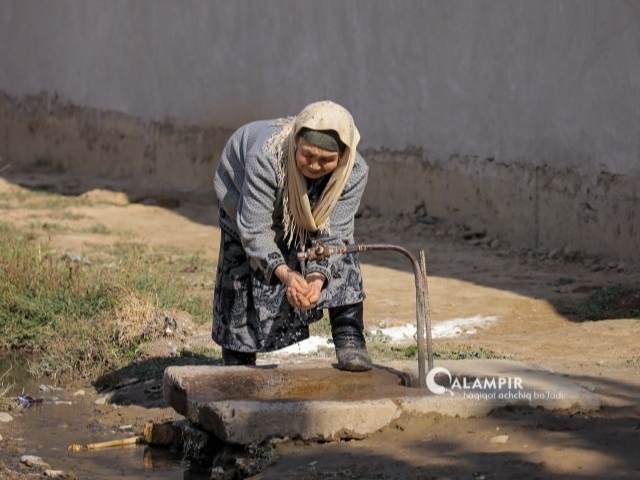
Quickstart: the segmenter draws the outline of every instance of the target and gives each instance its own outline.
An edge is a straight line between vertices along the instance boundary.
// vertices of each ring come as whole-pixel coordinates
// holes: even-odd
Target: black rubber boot
[[[236,351],[227,349],[223,347],[222,350],[222,356],[223,362],[225,366],[256,365],[256,359],[257,357],[256,353],[249,353]]]
[[[364,335],[363,310],[363,304],[361,303],[341,307],[329,308],[329,316],[339,369],[349,371],[365,371],[372,369],[372,360],[366,349],[366,343]]]

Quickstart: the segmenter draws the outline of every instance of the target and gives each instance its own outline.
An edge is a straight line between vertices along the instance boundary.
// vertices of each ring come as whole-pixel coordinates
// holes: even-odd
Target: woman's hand
[[[302,275],[298,272],[291,270],[288,266],[283,264],[277,267],[274,273],[287,288],[286,292],[287,298],[293,307],[301,309],[308,309],[314,306],[309,299],[313,297],[312,292],[312,288]]]
[[[314,306],[318,303],[321,293],[323,287],[326,279],[321,273],[315,273],[308,274],[305,278],[310,287],[310,291],[308,297],[307,295],[307,300]]]

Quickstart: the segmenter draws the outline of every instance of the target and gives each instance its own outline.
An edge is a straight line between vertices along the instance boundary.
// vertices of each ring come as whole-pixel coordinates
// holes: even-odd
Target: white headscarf
[[[278,124],[283,126],[283,130],[274,135],[267,143],[267,150],[277,156],[280,170],[280,177],[284,187],[283,202],[285,239],[290,246],[294,241],[299,246],[303,245],[309,232],[330,232],[330,215],[345,187],[355,162],[356,148],[360,139],[360,135],[349,112],[341,106],[331,101],[323,101],[309,104],[297,116],[282,120]],[[297,136],[302,128],[317,130],[335,130],[346,147],[339,160],[337,168],[333,172],[320,198],[312,210],[307,193],[307,180],[297,166],[295,157]]]

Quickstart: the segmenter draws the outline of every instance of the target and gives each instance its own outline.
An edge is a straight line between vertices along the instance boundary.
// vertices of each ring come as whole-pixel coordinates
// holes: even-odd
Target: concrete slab
[[[436,413],[449,416],[469,417],[487,415],[492,409],[513,405],[540,407],[551,410],[566,410],[587,411],[599,408],[601,402],[595,395],[566,379],[550,372],[537,370],[519,362],[499,360],[439,361],[428,377],[430,390],[404,386],[417,384],[417,365],[416,361],[396,362],[376,366],[369,372],[351,373],[338,371],[329,361],[300,365],[288,364],[251,367],[227,367],[207,366],[167,368],[164,377],[164,397],[167,404],[196,424],[228,443],[247,444],[280,437],[299,438],[307,440],[334,440],[348,438],[362,438],[388,425],[403,416],[418,416]]]

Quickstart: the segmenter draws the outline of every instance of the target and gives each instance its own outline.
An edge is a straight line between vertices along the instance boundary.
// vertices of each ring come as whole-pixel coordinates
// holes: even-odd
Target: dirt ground
[[[562,375],[596,393],[604,405],[598,412],[549,412],[524,408],[495,411],[485,418],[461,419],[436,416],[401,422],[363,440],[319,444],[289,441],[276,444],[276,458],[256,479],[399,479],[640,478],[640,345],[640,320],[631,318],[588,321],[561,313],[564,305],[583,303],[592,292],[615,285],[639,285],[640,269],[634,264],[586,257],[566,249],[533,251],[516,249],[478,229],[471,229],[428,216],[421,208],[394,219],[381,219],[365,208],[356,222],[356,240],[362,243],[394,243],[415,251],[426,250],[429,300],[433,325],[454,318],[494,316],[496,321],[452,339],[447,343],[471,344]],[[95,183],[63,177],[25,175],[0,179],[0,195],[18,199],[17,193],[45,189],[86,196],[96,202],[73,208],[67,219],[55,220],[70,227],[50,232],[52,244],[62,251],[82,254],[86,249],[127,236],[157,247],[193,252],[215,262],[219,238],[214,206],[173,199],[94,189]],[[415,323],[415,288],[410,262],[398,253],[366,252],[361,257],[367,299],[365,309],[367,329]],[[118,410],[93,403],[100,395],[87,384],[85,402],[105,429],[124,423],[139,429],[145,421],[162,421],[179,417],[163,404],[158,385],[134,386],[120,393]],[[24,208],[17,199],[2,210],[2,221],[24,226],[60,218],[59,212]],[[25,432],[25,420],[17,414],[10,427],[0,425],[0,432],[6,440],[14,432]],[[189,343],[212,346],[207,325],[190,333]],[[492,443],[493,436],[508,434],[507,443]],[[104,224],[108,233],[91,231],[91,225]],[[197,288],[213,290],[212,279]]]

